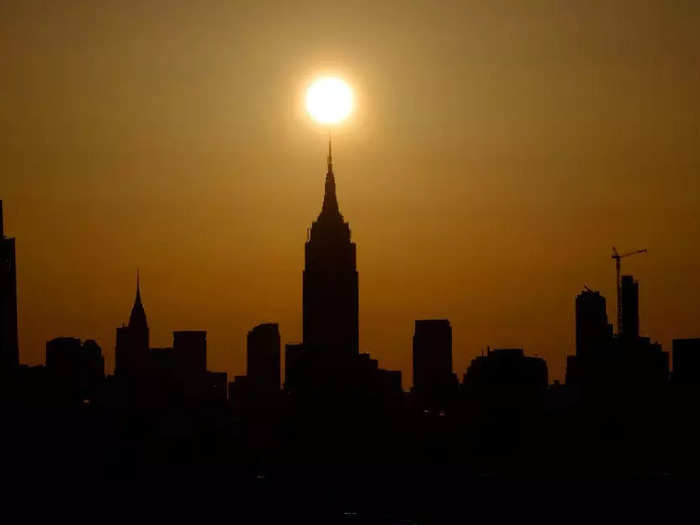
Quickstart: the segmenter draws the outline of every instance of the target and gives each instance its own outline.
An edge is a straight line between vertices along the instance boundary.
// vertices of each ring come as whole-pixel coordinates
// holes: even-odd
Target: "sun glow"
[[[322,124],[337,124],[349,116],[352,110],[353,102],[353,96],[350,87],[342,79],[335,77],[324,77],[313,82],[307,90],[306,99],[306,105],[309,113],[314,120]]]

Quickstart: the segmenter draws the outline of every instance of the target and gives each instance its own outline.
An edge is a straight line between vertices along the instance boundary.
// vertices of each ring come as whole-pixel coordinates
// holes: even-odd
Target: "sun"
[[[306,97],[306,102],[307,110],[312,118],[319,123],[327,125],[339,123],[349,116],[352,110],[353,104],[353,98],[352,91],[346,82],[339,78],[335,77],[323,77],[313,82],[307,90]]]

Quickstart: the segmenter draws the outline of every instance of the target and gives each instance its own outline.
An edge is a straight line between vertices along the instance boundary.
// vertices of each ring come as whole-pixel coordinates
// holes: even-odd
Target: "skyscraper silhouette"
[[[357,355],[358,351],[359,334],[358,319],[359,314],[358,295],[358,273],[356,269],[356,246],[351,240],[351,232],[348,224],[339,211],[332,163],[331,146],[329,140],[328,165],[325,183],[325,191],[322,209],[317,219],[312,225],[305,247],[305,268],[303,274],[303,343],[308,348],[315,348],[334,353]]]
[[[262,406],[267,402],[277,398],[280,391],[280,349],[281,341],[279,329],[279,325],[275,323],[264,323],[256,326],[247,333],[247,374],[242,376],[236,376],[229,388],[231,400],[251,406],[256,403],[264,403],[257,407],[263,411],[270,408]],[[287,372],[294,369],[294,363],[290,362],[288,353]]]
[[[428,405],[443,405],[445,399],[457,389],[457,379],[453,372],[452,353],[452,330],[448,319],[432,319],[430,320],[416,320],[413,341],[413,374],[414,390],[417,396]]]
[[[614,370],[610,367],[611,360],[614,356],[612,352],[613,334],[613,327],[608,321],[606,306],[606,299],[599,292],[586,289],[576,296],[575,307],[576,352],[574,356],[567,356],[566,383],[570,385],[578,385],[589,384],[601,381],[601,375]]]
[[[280,336],[278,323],[268,323],[255,326],[247,335],[247,376],[251,388],[258,392],[274,392],[280,390]]]
[[[79,395],[83,398],[90,398],[94,395],[98,386],[105,379],[104,368],[104,361],[100,346],[93,340],[88,340],[84,342],[77,338],[65,337],[59,337],[46,342],[46,365],[55,386],[60,389],[70,391],[75,395]]]
[[[372,398],[394,399],[401,390],[400,374],[380,369],[377,361],[368,354],[359,352],[358,301],[358,273],[356,269],[356,246],[351,240],[351,232],[338,207],[332,161],[331,145],[329,140],[328,161],[322,210],[310,229],[305,247],[305,267],[303,273],[303,341],[300,345],[286,345],[285,390],[295,393],[296,400],[313,414],[318,410],[327,410],[337,402],[339,406],[356,407]]]
[[[631,275],[623,275],[621,281],[622,325],[617,343],[623,356],[623,362],[618,373],[623,382],[642,395],[651,395],[668,381],[669,371],[668,353],[663,351],[660,343],[652,342],[650,338],[640,336],[639,307],[639,282]]]
[[[486,355],[478,356],[472,360],[463,378],[463,387],[468,396],[479,403],[484,414],[501,430],[507,430],[502,426],[513,418],[524,418],[528,426],[534,422],[529,418],[533,412],[542,409],[545,394],[548,384],[548,371],[546,362],[543,358],[526,356],[521,348],[490,350]]]
[[[2,201],[0,199],[0,375],[17,367],[19,362],[17,307],[16,267],[15,248],[15,239],[5,237],[4,230]]]
[[[576,357],[581,358],[590,356],[596,349],[607,345],[612,336],[612,327],[608,321],[605,298],[598,292],[587,289],[576,296]]]
[[[620,335],[623,339],[630,340],[636,340],[639,336],[639,286],[637,281],[630,275],[623,275],[621,282],[622,323],[620,330]]]
[[[622,320],[620,333],[614,339],[605,311],[605,299],[596,292],[586,290],[576,297],[576,355],[567,357],[566,384],[583,386],[590,392],[596,393],[603,402],[623,391],[638,393],[642,392],[651,393],[652,389],[664,384],[668,379],[668,354],[662,350],[661,345],[654,343],[647,337],[640,337],[639,318],[639,283],[630,275],[624,275],[621,280],[621,300]]]
[[[117,339],[115,353],[115,375],[132,375],[143,374],[148,364],[149,340],[149,330],[145,310],[142,303],[140,292],[140,279],[137,272],[136,297],[132,308],[128,325],[117,328]]]

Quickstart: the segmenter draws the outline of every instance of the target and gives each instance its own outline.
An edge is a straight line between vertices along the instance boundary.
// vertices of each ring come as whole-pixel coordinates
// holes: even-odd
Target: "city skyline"
[[[360,350],[357,345],[358,329],[358,279],[355,264],[355,243],[351,242],[349,224],[345,222],[339,208],[331,150],[332,145],[329,138],[324,191],[320,214],[307,231],[306,254],[306,266],[302,274],[303,296],[308,298],[309,307],[303,299],[301,311],[302,325],[306,325],[305,318],[309,318],[309,334],[301,340],[283,340],[288,345],[302,344],[306,346],[340,350],[345,346],[355,355]],[[118,373],[119,345],[130,347],[130,333],[136,330],[141,341],[136,344],[137,352],[144,354],[130,365],[136,370],[145,366],[146,361],[152,359],[150,350],[166,350],[166,347],[153,347],[150,343],[150,329],[141,296],[140,269],[136,270],[136,293],[128,323],[123,323],[117,330],[114,345],[115,366],[105,372]],[[614,326],[615,334],[636,340],[640,335],[639,282],[626,272],[622,276],[622,283],[613,308],[620,308],[619,312],[626,312]],[[319,271],[322,265],[337,266],[342,275],[345,260],[351,274],[338,291],[329,293],[336,285],[334,279],[325,283],[324,270]],[[568,349],[565,356],[566,366],[559,378],[553,373],[548,360],[544,358],[551,379],[565,383],[571,363]],[[333,320],[327,312],[329,302],[333,304],[348,303],[349,309],[340,314],[338,320]],[[461,373],[451,364],[455,354],[450,328],[449,365],[456,377]],[[584,285],[586,292],[602,298],[602,307],[607,314],[607,304],[604,296]],[[416,382],[407,383],[406,370],[401,370],[404,391],[413,388]],[[416,344],[414,335],[412,354],[414,364],[410,371],[415,379]],[[633,308],[625,308],[625,296],[634,293]],[[415,320],[416,328],[421,323],[447,322],[449,327],[449,320]],[[627,324],[635,327],[624,332],[618,322],[625,319]],[[578,333],[576,331],[574,345],[575,355],[579,355]],[[65,334],[52,336],[50,340],[68,338]],[[14,238],[4,237],[11,246],[14,252]],[[499,346],[488,343],[479,350],[483,356],[484,348]],[[348,245],[339,252],[335,244]],[[0,222],[3,221],[2,204],[0,200]],[[618,251],[613,247],[613,260],[617,258]],[[536,353],[529,352],[533,357],[543,357]],[[125,366],[121,375],[128,374],[128,370]],[[266,321],[260,321],[256,325],[265,326]],[[276,328],[279,324],[274,320],[270,320]],[[226,371],[232,379],[236,374]],[[578,329],[578,313],[576,313],[576,325]],[[577,306],[581,295],[576,295]],[[207,334],[207,329],[203,328],[200,332]],[[348,336],[344,343],[337,342]],[[338,337],[342,338],[336,342],[331,341]],[[344,318],[351,322],[347,326]],[[286,359],[282,366],[286,368]],[[186,330],[193,333],[197,330]]]
[[[449,461],[481,476],[586,476],[603,471],[609,476],[682,477],[695,472],[695,436],[700,428],[688,414],[700,394],[700,338],[674,338],[671,352],[644,335],[639,322],[640,286],[633,276],[620,271],[620,254],[613,248],[618,287],[617,332],[608,320],[605,297],[587,287],[575,297],[575,354],[567,356],[566,383],[550,382],[547,360],[518,347],[490,348],[471,360],[460,381],[453,365],[453,332],[449,319],[417,319],[413,336],[413,387],[404,392],[401,371],[385,369],[374,356],[357,348],[358,274],[355,264],[356,249],[348,223],[339,211],[330,143],[321,212],[307,233],[303,282],[304,341],[285,345],[283,383],[280,333],[278,323],[257,324],[247,333],[246,373],[232,378],[210,366],[207,330],[174,330],[170,346],[153,347],[138,273],[129,321],[116,328],[116,373],[107,373],[101,346],[95,340],[60,336],[46,342],[46,362],[38,367],[16,363],[16,316],[14,240],[3,235],[0,359],[0,392],[10,430],[6,439],[11,448],[32,449],[26,438],[45,434],[31,429],[59,425],[76,454],[64,455],[73,466],[105,473],[110,464],[131,470],[130,465],[146,468],[159,462],[237,466],[259,462],[262,469],[283,469],[286,462],[369,462],[377,467],[386,461],[415,461],[424,466]],[[64,460],[60,438],[38,455],[21,453],[12,461],[19,466],[35,461],[58,465]],[[84,428],[97,437],[92,457],[80,438]],[[668,453],[671,442],[681,444]]]
[[[335,183],[331,157],[330,152],[330,141],[327,161],[328,167],[324,192],[321,209],[321,217],[323,217],[325,212],[328,214],[338,213],[338,204],[336,194]],[[459,348],[453,348],[453,353],[458,363],[466,360],[467,364],[475,357],[482,353],[486,347],[504,346],[514,346],[523,347],[523,344],[517,342],[517,334],[512,334],[509,338],[505,339],[510,342],[506,345],[487,341],[477,349],[471,349],[460,352]],[[550,368],[550,379],[555,380],[564,381],[566,374],[566,364],[567,355],[571,353],[575,348],[575,338],[572,342],[571,347],[567,347],[562,358],[563,362],[560,366],[559,370],[552,366],[547,356],[542,356],[536,349],[526,348],[530,355],[544,357]],[[113,338],[113,345],[109,340],[103,341],[99,341],[103,346],[105,353],[108,358],[105,360],[108,365],[107,370],[112,373],[115,369],[114,360],[117,343],[118,338]],[[137,291],[135,307],[140,305],[141,309],[143,309],[141,302],[141,286],[140,271],[138,267],[136,270],[136,283]],[[409,389],[412,385],[407,381],[412,371],[412,367],[407,368],[401,367],[403,383],[404,389]],[[288,339],[282,331],[281,336],[285,344],[291,344],[303,341],[303,335],[297,339]],[[31,358],[27,361],[22,361],[21,342],[20,344],[20,362],[28,364],[42,364],[44,361],[32,361]],[[246,362],[243,362],[243,368],[232,370],[226,370],[230,377],[242,372]],[[278,323],[277,319],[259,319],[253,323],[258,324],[268,322]],[[47,340],[57,337],[65,337],[71,334],[52,334]],[[382,356],[381,350],[371,353],[381,360]],[[94,338],[89,334],[82,334],[81,332],[80,337],[91,339]],[[300,316],[303,326],[303,306],[300,310]],[[463,371],[455,367],[454,372],[459,375]],[[198,326],[197,329],[208,331],[206,326]],[[245,347],[242,343],[240,351],[241,353],[245,352]],[[616,312],[608,312],[612,320]],[[307,236],[311,233],[312,229],[308,227]],[[159,338],[159,343],[161,347],[166,343],[160,344],[163,338]],[[613,300],[613,310],[616,306],[616,300]],[[330,212],[326,212],[328,206],[333,210]],[[329,191],[329,177],[332,189]],[[406,351],[410,354],[411,351],[410,346]],[[170,330],[166,329],[167,334],[170,335]],[[677,338],[678,336],[671,335],[671,338]],[[588,288],[588,283],[582,286]],[[19,297],[17,302],[21,302],[21,297]],[[341,222],[343,215],[339,215]],[[670,348],[670,344],[663,346]],[[642,325],[638,318],[637,323]],[[626,268],[628,261],[624,262]],[[158,332],[164,332],[162,328]],[[147,342],[145,348],[149,348]],[[132,310],[132,317],[134,314],[134,310]],[[624,277],[631,277],[628,274]],[[21,324],[21,314],[20,317],[20,326]],[[556,363],[557,359],[552,360]],[[354,242],[353,244],[353,253],[354,251]],[[692,336],[691,332],[688,337]],[[626,269],[624,273],[628,273]],[[616,331],[618,326],[615,326]],[[146,335],[147,340],[149,335]],[[431,316],[436,318],[437,316]]]
[[[637,515],[661,523],[696,514],[695,499],[678,489],[700,474],[700,24],[700,1],[414,0],[369,1],[0,0],[0,455],[9,517],[92,520],[98,515],[203,521],[209,515],[238,523],[418,524],[556,519],[565,523],[589,514],[596,521],[630,521]]]
[[[551,378],[563,378],[566,355],[573,351],[574,295],[586,285],[598,290],[614,305],[615,285],[611,244],[623,251],[647,247],[649,255],[622,262],[643,286],[640,325],[668,350],[674,337],[694,337],[700,284],[698,141],[698,5],[652,2],[632,8],[619,0],[599,6],[507,1],[495,5],[416,2],[399,8],[367,4],[358,9],[310,1],[298,10],[290,6],[209,6],[118,3],[96,10],[72,1],[70,9],[29,0],[7,7],[0,20],[7,39],[6,84],[2,99],[1,180],[8,234],[17,239],[22,361],[42,363],[45,342],[62,331],[101,342],[109,370],[114,366],[114,327],[132,303],[134,271],[140,266],[154,345],[168,346],[171,328],[208,329],[210,354],[216,369],[239,374],[245,367],[245,333],[258,322],[278,321],[284,342],[302,341],[300,273],[306,229],[319,212],[326,133],[310,121],[303,108],[303,89],[315,75],[330,71],[346,78],[356,91],[356,112],[335,134],[336,172],[344,214],[352,223],[360,281],[360,348],[410,378],[412,329],[415,318],[449,318],[453,329],[455,370],[461,374],[486,345],[523,348],[548,360]]]

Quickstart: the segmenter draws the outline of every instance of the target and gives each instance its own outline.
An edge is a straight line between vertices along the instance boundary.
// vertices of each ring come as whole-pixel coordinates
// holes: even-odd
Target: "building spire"
[[[335,183],[332,162],[332,155],[330,131],[329,130],[328,153],[327,163],[328,165],[325,183],[325,189],[322,209],[320,217],[341,217],[337,200]]]
[[[331,137],[331,133],[329,129],[328,146],[328,156],[327,160],[328,168],[328,173],[332,173],[333,171],[332,162],[332,158]]]
[[[131,312],[129,324],[130,327],[141,327],[147,331],[147,321],[145,312],[140,293],[140,272],[137,267],[136,295],[133,307]]]

